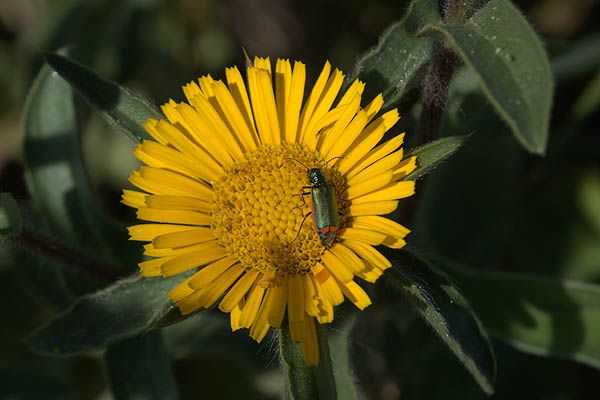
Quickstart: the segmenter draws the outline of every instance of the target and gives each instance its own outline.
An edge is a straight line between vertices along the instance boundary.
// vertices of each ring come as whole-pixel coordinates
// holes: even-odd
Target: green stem
[[[280,344],[280,358],[286,374],[286,398],[296,400],[320,400],[337,399],[337,394],[332,364],[330,355],[326,328],[316,322],[317,339],[319,344],[319,364],[315,367],[310,367],[306,365],[302,352],[301,344],[292,342],[287,321],[286,319],[279,330]]]

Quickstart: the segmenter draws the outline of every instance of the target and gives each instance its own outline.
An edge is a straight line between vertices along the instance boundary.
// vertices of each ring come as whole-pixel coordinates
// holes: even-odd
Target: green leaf
[[[596,368],[600,368],[600,286],[574,281],[551,279],[533,276],[487,271],[481,271],[464,267],[452,261],[444,260],[438,262],[458,283],[480,317],[484,325],[491,335],[502,340],[523,351],[539,355],[575,360]]]
[[[45,52],[43,55],[47,63],[77,90],[80,95],[90,104],[100,110],[106,119],[135,142],[140,143],[145,139],[151,139],[142,124],[150,118],[161,119],[162,115],[147,101],[141,97],[134,94],[127,89],[101,77],[89,68],[78,63],[73,60],[55,53]]]
[[[403,179],[406,180],[415,180],[424,176],[430,172],[439,164],[456,152],[464,143],[468,139],[469,135],[464,136],[451,136],[439,139],[426,144],[415,149],[406,154],[406,158],[413,156],[417,156],[417,168],[410,174]]]
[[[333,369],[330,356],[327,333],[325,327],[315,322],[319,347],[319,362],[318,366],[307,366],[304,360],[301,345],[292,341],[286,321],[285,325],[279,330],[281,361],[284,367],[286,377],[287,381],[286,386],[286,395],[288,399],[299,400],[318,400],[337,399],[336,388]]]
[[[155,399],[160,400],[179,399],[178,390],[170,366],[170,362],[160,332],[154,331],[134,338],[127,339],[108,348],[105,356],[110,388],[115,399],[142,399],[146,400]]]
[[[393,265],[384,275],[384,279],[395,287],[404,291],[415,306],[418,312],[440,337],[461,362],[487,395],[491,395],[494,391],[495,374],[496,370],[494,353],[489,340],[481,324],[465,299],[446,276],[440,272],[429,262],[405,250],[386,250],[387,257]]]
[[[18,205],[14,198],[8,193],[0,193],[0,236],[5,237],[10,237],[18,235],[21,231],[22,227],[22,220]]]
[[[30,192],[42,214],[46,217],[53,231],[62,239],[77,247],[99,252],[115,265],[127,265],[132,247],[128,245],[126,230],[121,226],[112,222],[101,208],[88,178],[81,154],[79,127],[71,87],[59,76],[45,65],[35,81],[27,99],[24,114],[24,150],[25,172]]]
[[[81,297],[68,309],[54,318],[31,335],[26,342],[34,352],[51,355],[74,355],[89,351],[102,349],[108,345],[137,335],[149,329],[169,311],[173,305],[166,293],[194,272],[190,271],[168,278],[156,277],[148,278],[138,275],[122,280],[107,288],[92,294]]]
[[[355,75],[367,83],[365,90],[364,98],[369,99],[382,92],[385,102],[384,108],[389,108],[399,102],[404,94],[410,89],[418,85],[425,72],[425,68],[431,57],[434,40],[429,37],[411,37],[407,29],[428,22],[440,22],[440,17],[434,0],[417,0],[410,5],[406,15],[402,20],[390,26],[380,38],[376,47],[367,52],[357,63]]]
[[[448,45],[456,50],[464,62],[477,74],[484,92],[498,113],[509,125],[515,136],[528,151],[540,154],[545,154],[547,141],[554,83],[546,53],[534,31],[520,12],[507,0],[491,0],[474,14],[464,25],[438,25],[430,24],[422,31],[421,35],[437,32],[443,35]]]

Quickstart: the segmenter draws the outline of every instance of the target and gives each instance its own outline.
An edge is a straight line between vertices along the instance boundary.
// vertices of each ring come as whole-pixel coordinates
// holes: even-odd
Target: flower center
[[[277,277],[308,271],[320,258],[325,249],[313,227],[313,222],[309,215],[303,223],[305,216],[311,212],[311,196],[302,196],[301,193],[311,191],[302,187],[310,186],[305,166],[309,168],[318,168],[326,162],[318,155],[297,144],[285,144],[277,147],[265,146],[246,154],[246,158],[225,169],[225,173],[218,182],[213,182],[213,189],[216,196],[212,215],[215,234],[228,253],[238,259],[244,267],[262,271],[275,270]],[[343,189],[343,179],[337,171],[327,167],[322,167],[329,183],[333,184],[339,211],[343,213],[345,208],[344,202],[339,200]]]

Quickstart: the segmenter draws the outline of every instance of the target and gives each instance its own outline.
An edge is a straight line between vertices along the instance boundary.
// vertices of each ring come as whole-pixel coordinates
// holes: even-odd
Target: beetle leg
[[[285,245],[286,248],[294,242],[299,236],[299,234],[304,223],[307,217],[312,214],[312,212],[308,212],[304,217],[298,230],[297,234],[294,239]]]
[[[306,196],[311,194],[311,192],[303,192],[301,193],[293,194],[293,196]],[[301,197],[301,198],[303,201],[303,207],[306,203],[304,197]],[[297,206],[293,209],[298,208],[302,206]]]

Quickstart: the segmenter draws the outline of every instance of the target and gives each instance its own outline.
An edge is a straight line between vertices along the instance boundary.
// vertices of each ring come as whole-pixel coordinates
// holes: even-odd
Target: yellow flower
[[[226,69],[226,84],[207,75],[182,87],[189,103],[169,102],[161,107],[168,120],[148,120],[144,126],[156,141],[145,141],[133,152],[145,165],[131,175],[130,182],[144,192],[124,190],[122,203],[137,208],[138,219],[151,222],[130,227],[131,240],[147,241],[144,254],[155,258],[139,263],[142,276],[171,276],[199,267],[198,271],[168,293],[184,315],[218,302],[219,309],[230,314],[232,330],[249,327],[251,337],[260,343],[270,327],[280,327],[286,311],[292,340],[301,343],[307,365],[318,365],[319,359],[315,323],[330,323],[334,317],[333,307],[348,299],[362,310],[372,302],[354,278],[374,283],[391,264],[374,246],[402,247],[409,230],[393,221],[380,216],[394,211],[400,199],[414,194],[414,182],[401,180],[416,168],[415,157],[403,159],[402,134],[380,144],[383,134],[400,119],[395,109],[375,118],[384,102],[381,94],[361,108],[362,81],[355,80],[336,103],[344,75],[327,62],[304,103],[305,64],[278,59],[273,75],[269,58],[256,58],[253,66],[247,69],[247,86],[236,67]],[[311,190],[305,167],[322,169],[335,194],[316,213],[336,205],[340,214],[339,229],[331,221],[332,243],[322,242],[313,223],[303,220],[311,211],[311,199],[300,194]]]

